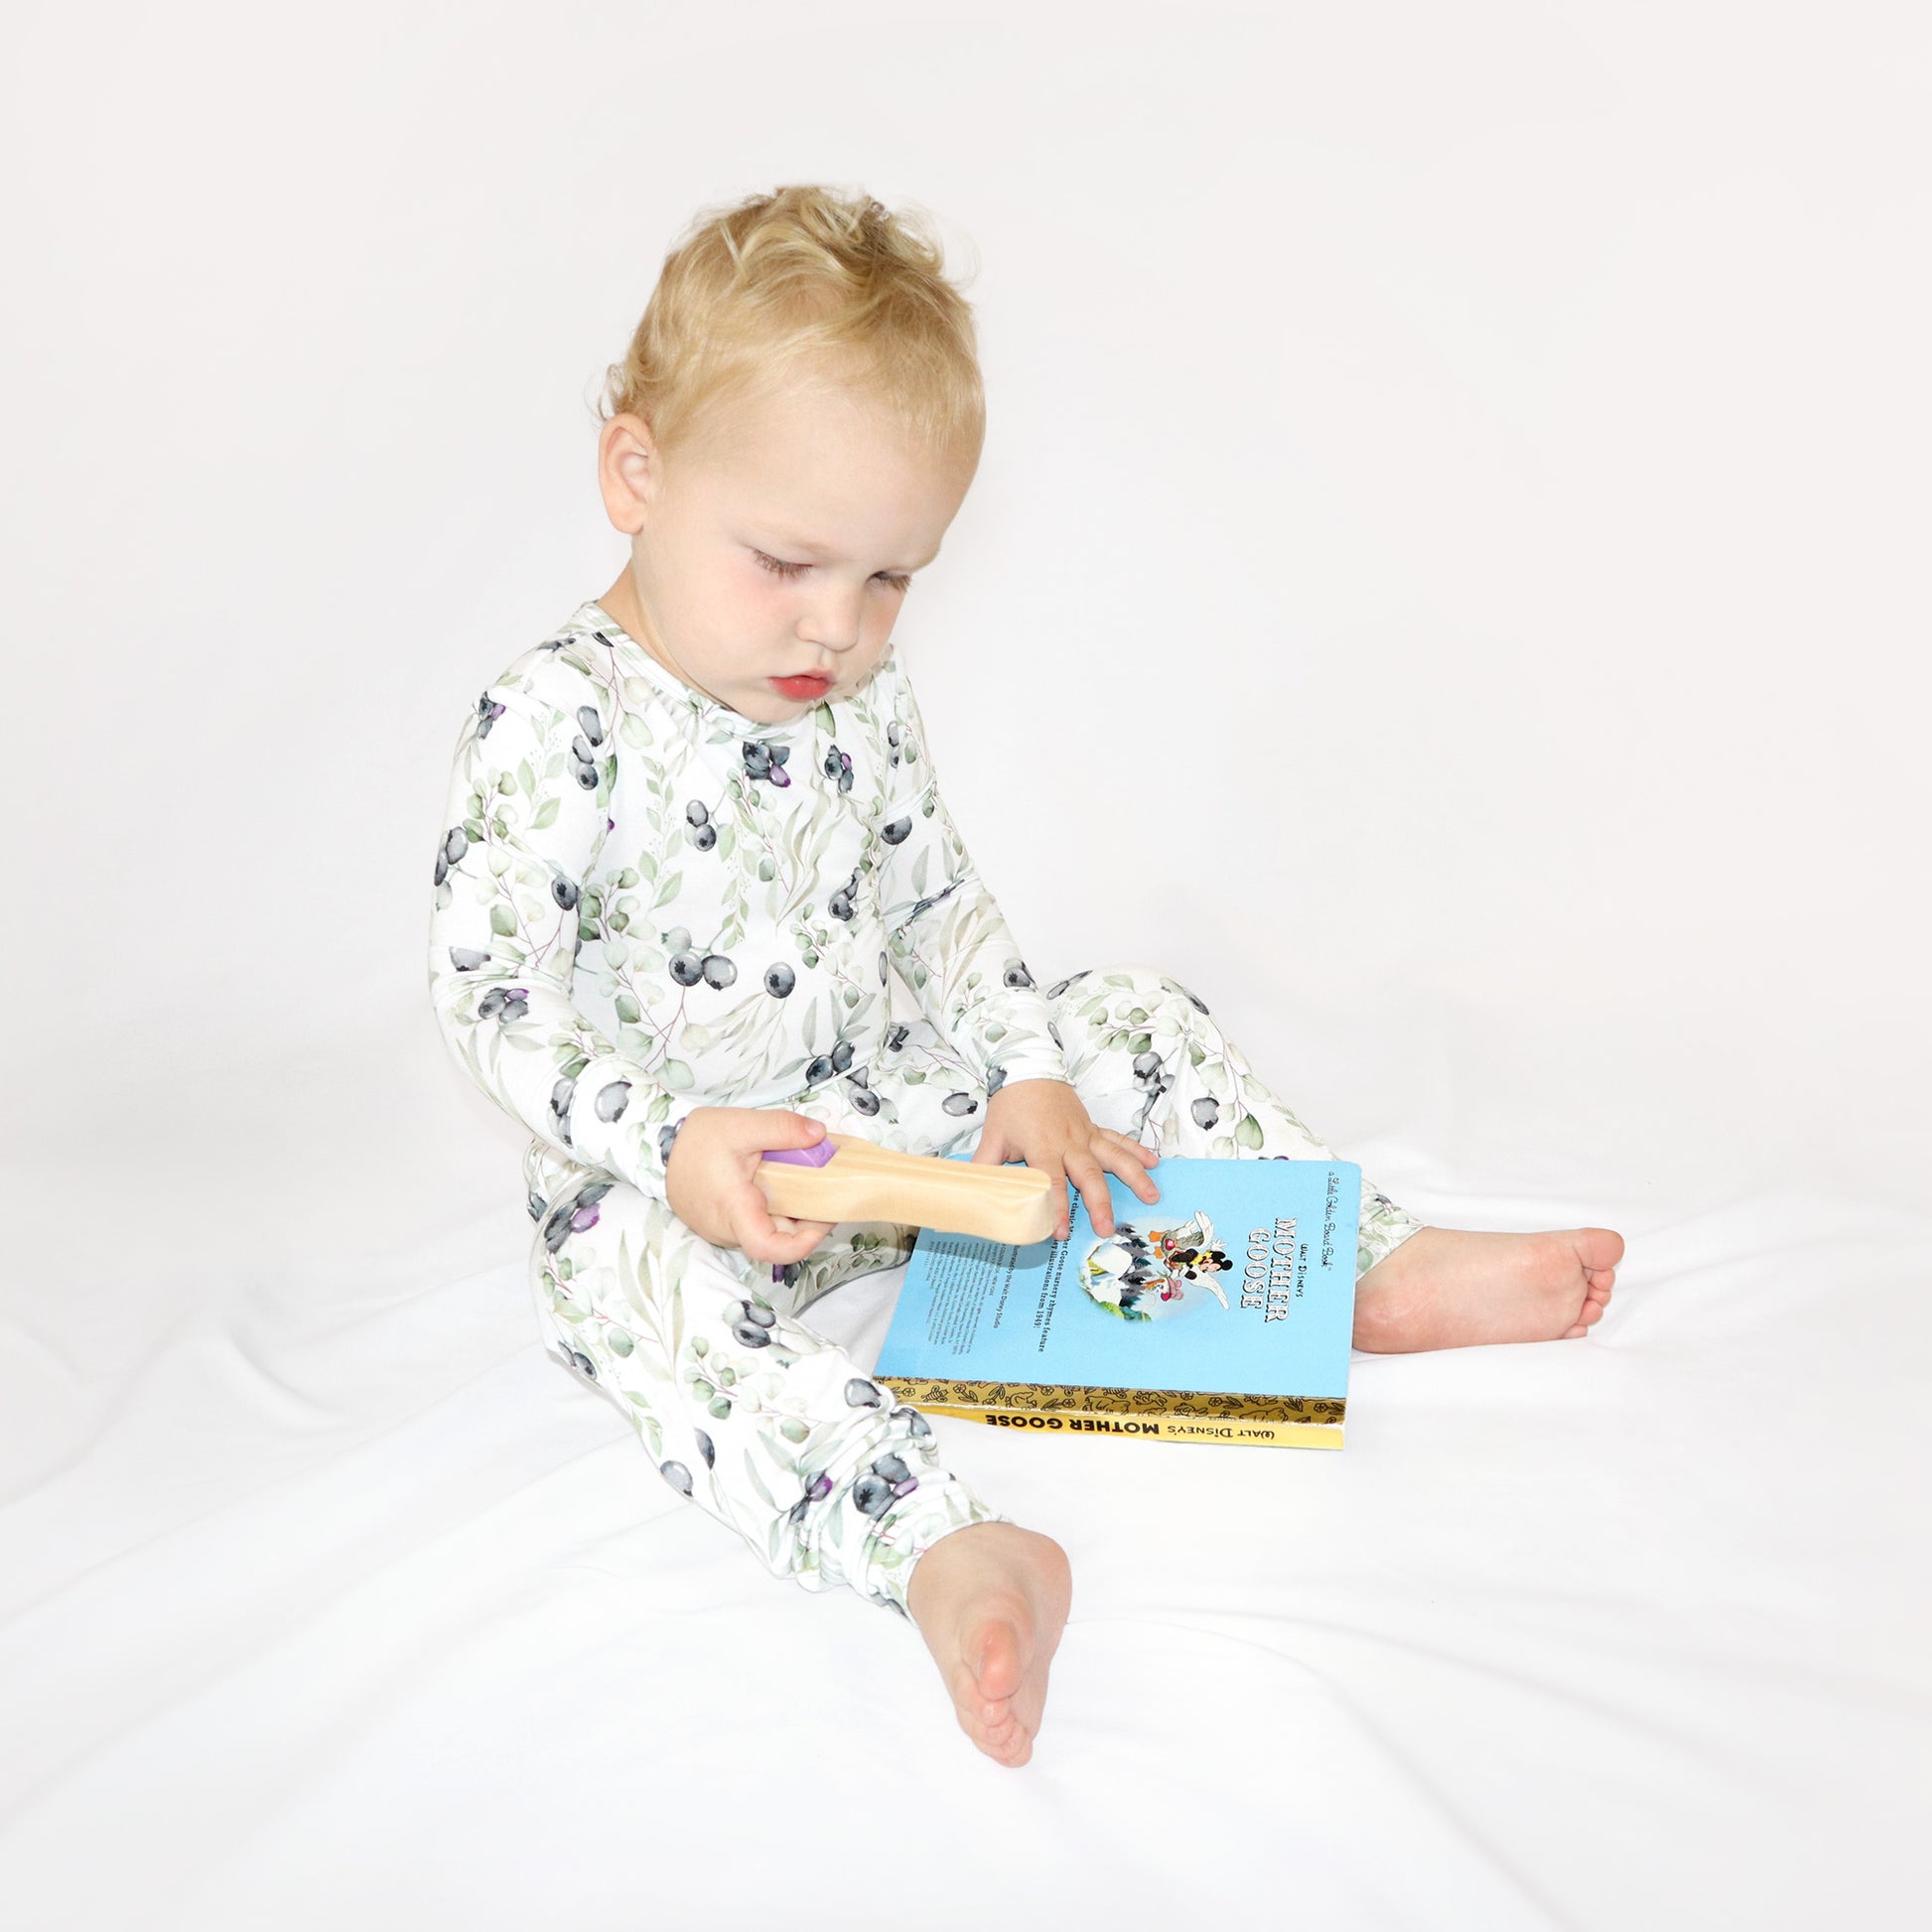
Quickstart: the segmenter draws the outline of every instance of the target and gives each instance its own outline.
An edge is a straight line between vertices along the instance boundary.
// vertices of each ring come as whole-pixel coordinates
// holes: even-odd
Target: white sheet
[[[1349,1447],[1338,1454],[1032,1439],[939,1419],[949,1456],[1019,1519],[1059,1537],[1073,1560],[1076,1598],[1034,1762],[1015,1772],[981,1759],[958,1730],[915,1631],[846,1593],[815,1595],[764,1575],[730,1534],[664,1489],[620,1416],[541,1353],[522,1281],[527,1224],[511,1205],[433,1235],[373,1179],[398,1153],[378,1144],[293,1180],[237,1162],[219,1198],[196,1208],[182,1168],[99,1176],[15,1168],[14,1224],[71,1209],[90,1231],[80,1267],[11,1312],[5,1356],[0,1885],[9,1924],[54,1928],[525,1928],[572,1923],[840,1927],[899,1912],[928,1925],[1323,1921],[1356,1927],[1898,1924],[1928,1786],[1923,1626],[1927,1223],[1828,1195],[1591,1202],[1631,1243],[1609,1314],[1587,1341],[1354,1360]],[[1444,1223],[1533,1227],[1577,1220],[1587,1176],[1567,1200],[1406,1193]],[[839,1290],[819,1324],[871,1358],[898,1273]],[[209,1239],[227,1199],[233,1246]],[[492,1140],[511,1175],[515,1130]]]

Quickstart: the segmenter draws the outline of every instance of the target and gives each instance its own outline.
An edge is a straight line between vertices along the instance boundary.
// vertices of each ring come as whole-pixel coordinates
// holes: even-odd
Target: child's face
[[[638,642],[679,679],[748,717],[766,724],[790,721],[825,695],[844,697],[864,684],[889,642],[911,573],[932,560],[973,477],[977,456],[941,458],[913,447],[879,405],[847,388],[797,388],[723,408],[710,441],[663,456],[640,417],[623,413],[606,424],[600,440],[600,484],[611,521],[632,538],[631,562],[602,603]],[[775,679],[824,674],[829,686],[781,688]]]

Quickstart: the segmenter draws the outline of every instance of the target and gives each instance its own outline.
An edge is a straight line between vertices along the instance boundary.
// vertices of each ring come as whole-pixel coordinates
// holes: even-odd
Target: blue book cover
[[[1040,1433],[1120,1435],[1153,1440],[1291,1447],[1341,1447],[1352,1327],[1360,1169],[1342,1161],[1165,1158],[1150,1171],[1161,1199],[1143,1203],[1119,1177],[1106,1175],[1116,1225],[1110,1238],[1097,1235],[1078,1190],[1069,1186],[1070,1236],[1020,1246],[926,1228],[916,1241],[875,1378],[923,1409]]]

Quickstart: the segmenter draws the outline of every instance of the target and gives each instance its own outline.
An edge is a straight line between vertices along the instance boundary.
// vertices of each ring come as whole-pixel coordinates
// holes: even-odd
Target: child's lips
[[[818,673],[808,673],[774,678],[770,681],[788,696],[815,695],[829,689],[832,681],[829,675]]]

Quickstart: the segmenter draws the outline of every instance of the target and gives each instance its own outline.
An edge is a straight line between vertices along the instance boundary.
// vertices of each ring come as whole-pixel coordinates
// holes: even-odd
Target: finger
[[[751,1191],[756,1201],[742,1193],[735,1193],[727,1202],[727,1214],[734,1244],[752,1260],[773,1261],[779,1258],[775,1250],[777,1234],[761,1193],[754,1186]]]
[[[982,1133],[980,1141],[971,1158],[972,1163],[983,1163],[1002,1166],[1007,1158],[1004,1140],[1002,1136],[989,1126]]]
[[[1158,1151],[1138,1142],[1130,1136],[1110,1130],[1106,1130],[1110,1148],[1134,1159],[1143,1170],[1159,1159]],[[1133,1184],[1135,1175],[1123,1172],[1121,1177]]]
[[[822,1122],[787,1109],[760,1109],[749,1111],[744,1118],[733,1123],[744,1147],[760,1151],[809,1148],[826,1138],[827,1131]]]
[[[1157,1203],[1161,1197],[1159,1188],[1149,1174],[1145,1166],[1130,1156],[1112,1164],[1112,1168],[1141,1200],[1150,1204]]]
[[[1110,1192],[1107,1187],[1104,1168],[1094,1157],[1088,1155],[1067,1163],[1067,1176],[1078,1189],[1095,1232],[1104,1237],[1111,1236],[1115,1231]]]
[[[782,1216],[789,1226],[780,1226],[780,1217],[773,1216],[762,1190],[754,1182],[747,1182],[745,1189],[732,1195],[731,1216],[736,1243],[751,1259],[781,1263],[799,1259],[823,1237],[815,1230],[825,1225]]]
[[[1057,1219],[1053,1238],[1064,1241],[1069,1237],[1071,1218],[1067,1192],[1069,1178],[1063,1169],[1048,1161],[1028,1162],[1029,1171],[1041,1173],[1047,1176],[1056,1205]]]
[[[789,1224],[787,1228],[781,1230],[781,1238],[805,1243],[807,1247],[814,1246],[830,1232],[835,1224],[804,1217],[785,1217]]]

